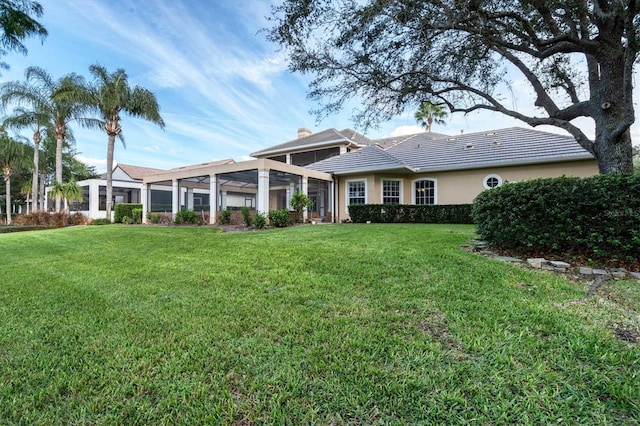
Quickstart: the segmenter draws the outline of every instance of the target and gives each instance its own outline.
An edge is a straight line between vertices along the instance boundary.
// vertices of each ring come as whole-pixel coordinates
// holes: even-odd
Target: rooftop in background
[[[371,139],[351,129],[346,129],[339,131],[333,128],[314,133],[304,127],[298,130],[298,138],[258,151],[251,153],[252,157],[260,158],[262,157],[307,150],[339,145],[362,147],[375,143]]]
[[[422,172],[469,169],[487,167],[521,165],[536,163],[547,163],[594,158],[577,143],[573,137],[517,127],[503,129],[442,137],[426,132],[395,138],[387,138],[375,141],[377,145],[368,147],[336,157],[329,158],[308,166],[313,169],[338,174],[351,174],[358,171],[388,170]]]

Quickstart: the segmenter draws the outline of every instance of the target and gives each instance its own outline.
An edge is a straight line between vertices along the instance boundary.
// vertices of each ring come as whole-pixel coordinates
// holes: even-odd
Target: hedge
[[[122,223],[122,219],[126,217],[130,219],[134,217],[133,210],[136,209],[142,209],[142,204],[138,203],[117,203],[114,208],[114,223]]]
[[[357,223],[364,223],[368,221],[375,223],[439,223],[462,224],[473,224],[472,211],[473,205],[469,204],[451,205],[413,205],[379,204],[365,204],[363,205],[351,205],[348,207],[351,220]]]
[[[630,175],[601,175],[583,179],[566,177],[511,183],[483,192],[476,198],[473,213],[481,238],[494,246],[522,251],[553,251],[565,253],[577,253],[624,260],[637,260],[640,256],[640,174]]]

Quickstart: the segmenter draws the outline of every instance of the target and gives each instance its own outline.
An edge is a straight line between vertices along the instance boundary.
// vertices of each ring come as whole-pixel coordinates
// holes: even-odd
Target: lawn
[[[639,326],[640,292],[636,281],[607,282],[605,295],[587,298],[589,283],[572,281],[550,272],[528,270],[459,249],[474,237],[473,227],[445,225],[363,225],[349,224],[299,227],[248,233],[221,233],[211,227],[99,226],[1,234],[0,242],[0,424],[369,424],[638,424],[640,420],[640,345],[619,340],[613,330]]]

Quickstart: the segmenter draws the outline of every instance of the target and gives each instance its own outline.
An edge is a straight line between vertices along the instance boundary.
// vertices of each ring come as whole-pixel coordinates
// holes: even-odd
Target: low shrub
[[[14,225],[39,225],[50,226],[52,217],[50,213],[43,211],[38,211],[31,213],[18,215],[14,217],[12,221]]]
[[[156,224],[160,223],[162,218],[162,215],[157,213],[153,213],[149,212],[148,214],[147,212],[147,218],[151,223]]]
[[[364,223],[368,221],[375,223],[437,223],[460,224],[473,224],[473,218],[472,214],[473,208],[473,204],[449,205],[412,205],[370,204],[362,205],[350,205],[348,208],[351,221],[357,223]]]
[[[56,228],[62,228],[68,226],[70,222],[70,218],[66,213],[60,212],[59,213],[55,213],[51,214],[51,220],[50,225]]]
[[[256,212],[254,220],[255,223],[255,227],[259,229],[264,229],[267,225],[267,217],[263,214],[260,212]]]
[[[90,222],[90,218],[80,213],[76,213],[72,215],[71,215],[69,219],[69,220],[72,225],[85,225],[89,223]]]
[[[268,217],[272,225],[276,227],[285,227],[289,226],[290,222],[290,213],[288,209],[280,209],[278,210],[273,210],[269,212]]]
[[[588,178],[562,178],[542,179],[506,184],[501,187],[482,192],[475,200],[474,215],[481,238],[498,247],[523,251],[553,251],[566,253],[577,252],[585,254],[624,260],[636,260],[640,258],[640,175],[601,175]]]
[[[231,217],[232,213],[230,209],[226,209],[222,211],[221,210],[219,217],[218,222],[223,225],[227,225],[231,224]]]
[[[141,207],[139,208],[135,208],[131,210],[131,217],[133,221],[135,224],[139,224],[142,223],[142,209]]]
[[[182,209],[180,212],[176,213],[174,220],[176,224],[199,224],[200,222],[198,216],[196,212],[190,209]]]
[[[142,204],[138,203],[117,203],[114,208],[114,223],[126,223],[121,220],[125,217],[130,218],[134,218],[133,210],[138,209],[142,210]]]
[[[90,223],[93,225],[106,225],[111,224],[111,221],[107,218],[100,218],[98,219],[92,219],[94,220]]]
[[[245,226],[250,227],[253,223],[253,219],[251,215],[251,209],[246,206],[241,208],[241,212]]]

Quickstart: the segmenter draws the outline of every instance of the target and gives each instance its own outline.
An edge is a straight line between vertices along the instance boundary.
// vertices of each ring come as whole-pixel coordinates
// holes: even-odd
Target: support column
[[[186,208],[190,210],[193,210],[194,206],[194,189],[192,188],[186,188]]]
[[[226,210],[227,208],[227,191],[221,191],[221,210]]]
[[[286,154],[286,158],[285,160],[286,164],[291,164],[291,154]]]
[[[141,190],[142,217],[142,223],[145,224],[147,223],[147,214],[150,210],[150,195],[149,184],[143,183]]]
[[[269,169],[265,170],[258,170],[258,191],[257,204],[256,209],[261,213],[267,215],[269,212]]]
[[[303,175],[302,180],[302,192],[308,196],[308,177]],[[308,209],[306,206],[303,210],[303,223],[304,221],[305,223],[308,218]]]
[[[180,204],[180,199],[179,182],[177,179],[173,179],[172,182],[172,219],[179,212]]]
[[[292,208],[290,204],[290,202],[295,192],[295,187],[296,185],[294,181],[290,182],[289,187],[287,190],[286,197],[286,205],[283,207],[290,210],[292,210]]]
[[[95,181],[92,181],[89,186],[89,216],[92,218],[100,218],[100,212],[99,207],[100,195],[99,197],[100,187],[99,182]],[[106,212],[105,212],[103,217],[106,217]],[[48,196],[45,196],[45,199],[48,199]]]
[[[213,225],[217,222],[218,198],[217,175],[210,175],[209,194],[210,209],[209,216],[209,223]]]

